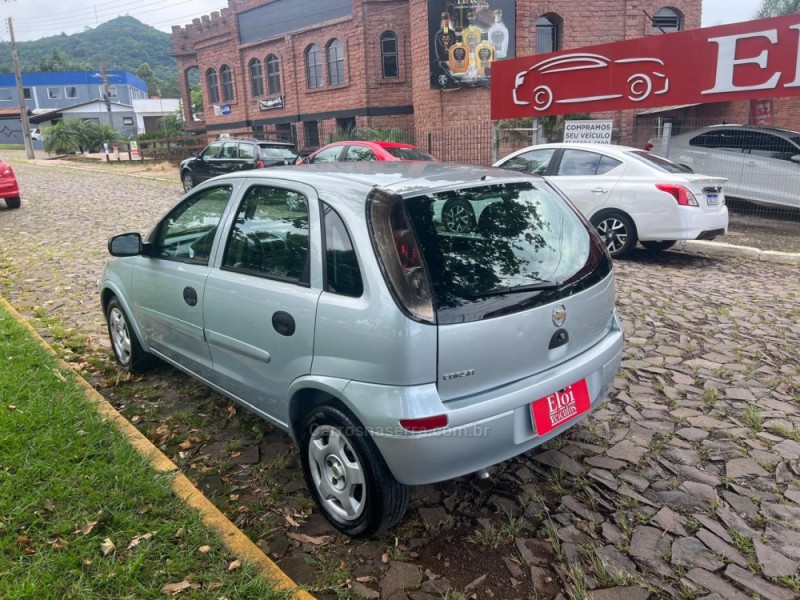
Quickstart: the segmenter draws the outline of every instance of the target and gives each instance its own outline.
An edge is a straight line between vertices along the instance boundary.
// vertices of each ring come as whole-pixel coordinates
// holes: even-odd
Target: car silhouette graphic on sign
[[[535,110],[540,112],[549,109],[553,103],[560,104],[582,103],[615,99],[626,97],[631,101],[638,102],[655,95],[666,94],[669,90],[669,79],[663,71],[664,61],[653,57],[626,58],[613,60],[599,54],[585,53],[571,53],[550,58],[536,64],[524,71],[517,73],[513,93],[513,102],[517,105],[532,105]],[[607,85],[610,81],[612,89],[598,89],[594,93],[575,97],[557,98],[558,89],[575,87],[575,78],[581,76],[581,71],[607,69],[613,65],[630,66],[630,74],[623,84],[618,72],[606,78],[594,77],[598,81],[602,79]]]

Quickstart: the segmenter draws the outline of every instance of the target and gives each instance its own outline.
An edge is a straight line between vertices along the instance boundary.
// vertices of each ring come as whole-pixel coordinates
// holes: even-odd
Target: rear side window
[[[615,159],[593,152],[578,150],[566,149],[563,153],[558,170],[557,175],[564,176],[576,176],[599,175],[607,173],[622,163]]]
[[[791,160],[791,156],[798,153],[798,149],[787,140],[778,136],[764,132],[748,131],[746,135],[747,150],[751,155],[786,160]]]
[[[254,145],[245,143],[241,143],[239,147],[239,157],[243,159],[255,159],[255,150]]]
[[[657,170],[669,173],[684,173],[691,172],[691,169],[689,169],[685,166],[674,163],[669,160],[646,151],[637,151],[629,151],[628,155],[635,159],[640,161]]]
[[[383,149],[393,156],[402,160],[414,160],[435,161],[436,159],[432,156],[425,153],[416,148],[392,147],[386,147]]]
[[[309,229],[307,200],[304,195],[292,190],[268,186],[253,186],[247,192],[237,212],[234,226],[231,231],[223,260],[223,268],[253,275],[259,275],[282,280],[308,284]]]
[[[735,130],[728,129],[724,130],[716,130],[707,132],[694,137],[689,142],[690,146],[695,146],[728,151],[733,152],[742,152],[746,146],[744,132],[740,130]]]
[[[325,287],[326,291],[338,294],[357,297],[363,294],[363,284],[358,262],[350,236],[340,216],[328,205],[323,202],[323,219],[325,234],[325,254],[326,260]]]
[[[438,324],[461,323],[524,309],[574,293],[606,276],[610,271],[610,263],[602,247],[583,222],[547,184],[522,182],[455,190],[409,198],[403,203],[405,208],[393,221],[396,252],[409,284],[421,300],[430,293]],[[453,232],[441,217],[448,203],[467,208],[473,213],[474,228]],[[427,276],[429,282],[426,286],[416,281]],[[406,217],[410,223],[411,233],[407,229]]]
[[[368,147],[359,145],[351,145],[348,149],[346,154],[345,161],[372,161],[376,160],[374,153]]]

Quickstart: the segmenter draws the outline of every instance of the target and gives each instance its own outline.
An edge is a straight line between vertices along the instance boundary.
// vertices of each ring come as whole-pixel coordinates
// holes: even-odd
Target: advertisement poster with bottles
[[[467,87],[486,87],[490,85],[492,63],[496,60],[515,57],[515,0],[429,0],[428,5],[429,24],[431,87],[435,89],[455,89]]]

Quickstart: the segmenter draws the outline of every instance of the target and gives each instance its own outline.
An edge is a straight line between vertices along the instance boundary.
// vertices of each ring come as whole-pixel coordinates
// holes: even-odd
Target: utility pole
[[[20,117],[24,142],[27,158],[30,159],[35,159],[30,133],[30,126],[28,118],[28,110],[25,102],[21,71],[20,70],[19,59],[15,41],[12,18],[8,17],[8,26],[11,40],[12,56],[15,74],[20,110]]]
[[[114,127],[110,97],[110,93],[108,79],[108,75],[104,58],[101,62],[101,73],[103,81],[103,99],[107,109],[109,122],[109,126],[113,128]]]

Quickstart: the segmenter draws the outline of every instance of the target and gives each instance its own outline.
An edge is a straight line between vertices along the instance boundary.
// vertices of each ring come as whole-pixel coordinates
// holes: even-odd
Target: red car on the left
[[[19,188],[14,172],[10,165],[0,158],[0,197],[4,199],[8,209],[19,208],[21,204]]]

